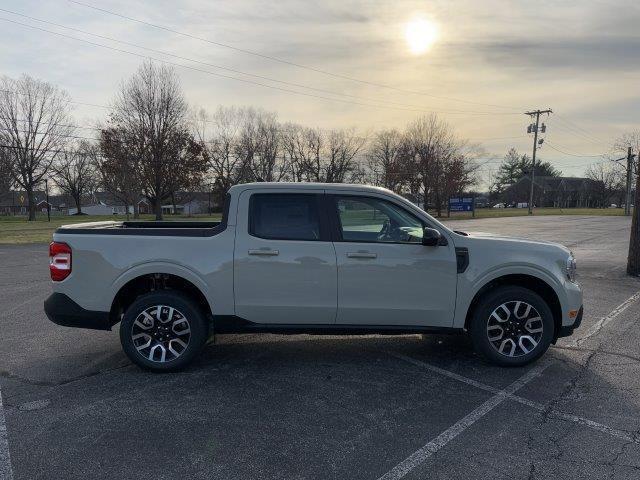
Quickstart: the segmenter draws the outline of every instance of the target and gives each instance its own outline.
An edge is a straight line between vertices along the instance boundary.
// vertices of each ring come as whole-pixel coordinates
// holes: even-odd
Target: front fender
[[[458,291],[453,328],[463,328],[468,310],[476,294],[486,285],[490,282],[504,276],[511,275],[525,275],[534,277],[544,282],[552,288],[559,300],[564,312],[567,301],[564,287],[552,272],[538,265],[517,263],[519,264],[504,264],[491,269],[478,275],[474,271],[467,272],[459,277],[458,282]]]

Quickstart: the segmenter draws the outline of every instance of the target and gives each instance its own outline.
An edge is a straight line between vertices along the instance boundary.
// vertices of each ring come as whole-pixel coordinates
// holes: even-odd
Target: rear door
[[[289,190],[260,189],[244,191],[239,197],[237,229],[234,254],[234,290],[236,315],[252,322],[274,324],[334,324],[337,306],[337,271],[335,251],[331,241],[326,212],[321,209],[323,190],[306,190],[302,193]]]
[[[399,204],[381,196],[365,195],[330,195],[328,210],[333,212],[333,221],[336,232],[335,245],[338,269],[338,305],[337,324],[354,325],[415,326],[451,326],[455,307],[457,276],[455,249],[453,243],[433,247],[421,245],[422,228],[426,223]]]

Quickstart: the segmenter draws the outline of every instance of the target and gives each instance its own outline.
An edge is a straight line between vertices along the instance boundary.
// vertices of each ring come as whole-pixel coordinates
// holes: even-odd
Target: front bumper
[[[86,310],[66,295],[62,293],[52,293],[44,302],[44,310],[49,320],[59,325],[70,327],[103,330],[111,330],[111,328],[116,322],[112,321],[111,317],[109,312],[95,311]]]
[[[577,316],[573,324],[565,326],[560,327],[558,333],[557,338],[570,336],[574,333],[575,329],[577,329],[581,324],[583,316],[583,305],[579,309]]]

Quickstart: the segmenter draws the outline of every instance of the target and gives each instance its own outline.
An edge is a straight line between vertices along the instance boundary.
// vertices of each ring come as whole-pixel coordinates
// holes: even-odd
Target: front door
[[[312,193],[290,193],[290,190],[259,189],[244,191],[240,198],[237,217],[238,221],[234,254],[234,290],[236,315],[251,322],[273,324],[334,324],[337,306],[337,286],[336,257],[324,213],[320,207],[322,190]]]
[[[447,244],[433,247],[421,245],[422,230],[425,222],[401,206],[387,199],[374,196],[334,195],[332,204],[338,236],[335,242],[338,270],[338,305],[337,324],[352,325],[417,326],[452,326],[455,305],[457,277],[455,249],[451,241]]]

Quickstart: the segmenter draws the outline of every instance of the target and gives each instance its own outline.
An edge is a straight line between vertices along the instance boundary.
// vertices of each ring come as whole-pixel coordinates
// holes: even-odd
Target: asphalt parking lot
[[[29,479],[166,479],[173,478],[218,479],[270,478],[283,479],[429,479],[640,478],[640,280],[624,276],[630,221],[623,217],[526,217],[450,222],[457,229],[502,233],[561,242],[574,250],[585,295],[585,318],[575,336],[560,340],[540,362],[523,369],[503,369],[481,362],[462,336],[370,336],[350,337],[247,335],[219,336],[190,370],[176,374],[149,374],[130,364],[120,349],[117,333],[67,329],[48,322],[41,307],[50,290],[45,245],[0,246],[0,394],[0,478]]]

